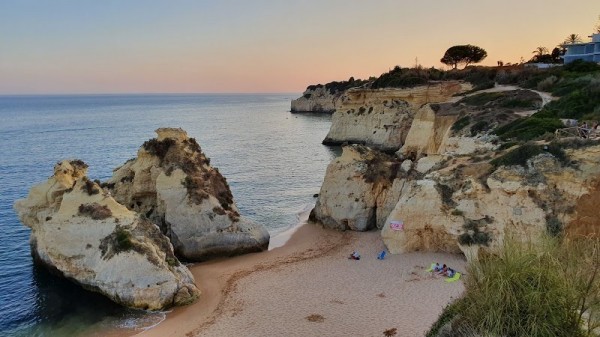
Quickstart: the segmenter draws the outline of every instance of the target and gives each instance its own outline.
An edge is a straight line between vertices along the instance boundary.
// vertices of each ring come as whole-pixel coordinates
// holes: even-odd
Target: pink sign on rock
[[[400,231],[404,230],[404,225],[403,221],[391,221],[390,224],[390,228],[393,230]]]

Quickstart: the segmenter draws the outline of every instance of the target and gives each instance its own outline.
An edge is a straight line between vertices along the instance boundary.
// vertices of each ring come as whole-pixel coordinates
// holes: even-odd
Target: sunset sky
[[[417,62],[424,66],[444,67],[439,61],[447,48],[457,44],[475,44],[487,50],[488,56],[483,65],[495,65],[497,61],[518,62],[522,56],[527,61],[536,47],[543,46],[551,49],[573,32],[584,38],[591,34],[600,14],[600,0],[521,0],[487,1],[457,0],[451,1],[429,0],[412,1],[392,0],[327,0],[285,1],[281,0],[197,1],[106,0],[100,1],[68,0],[0,1],[0,94],[83,93],[134,93],[301,92],[310,84],[380,75],[396,65],[413,66]]]

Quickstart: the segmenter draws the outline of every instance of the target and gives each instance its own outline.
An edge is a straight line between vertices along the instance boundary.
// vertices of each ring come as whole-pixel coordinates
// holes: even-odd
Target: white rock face
[[[323,142],[325,144],[341,144],[345,142],[363,144],[387,151],[397,151],[403,144],[408,134],[415,114],[424,104],[442,102],[446,101],[454,94],[464,89],[462,84],[458,82],[441,82],[425,86],[403,89],[388,88],[384,89],[349,89],[341,98],[341,102],[332,117],[332,125],[328,134]]]
[[[170,239],[177,254],[187,260],[201,261],[216,257],[228,256],[265,250],[268,246],[269,234],[262,226],[240,217],[227,182],[217,169],[210,166],[209,162],[194,139],[189,139],[184,130],[164,128],[157,130],[158,138],[145,143],[138,152],[138,157],[115,170],[114,174],[107,184],[117,201],[157,223]]]
[[[48,181],[33,187],[27,198],[15,202],[15,209],[21,221],[32,230],[30,240],[34,258],[52,270],[80,284],[85,288],[101,293],[118,303],[129,307],[156,310],[193,302],[200,293],[189,270],[178,261],[168,240],[154,224],[140,217],[115,201],[111,196],[85,177],[87,165],[80,161],[63,161],[55,166],[54,174]]]
[[[420,173],[424,174],[431,170],[437,164],[443,160],[443,157],[438,155],[433,155],[429,156],[420,158],[417,162],[416,170]]]
[[[344,92],[332,93],[324,86],[313,86],[315,87],[310,87],[304,92],[302,97],[291,101],[291,112],[310,112],[333,113],[339,106],[341,102],[340,98],[343,93]]]
[[[330,163],[314,209],[311,215],[311,220],[320,222],[325,226],[333,229],[364,231],[381,226],[394,205],[399,196],[404,184],[401,179],[394,180],[401,164],[394,158],[360,145],[344,146],[342,155]]]
[[[437,152],[438,153],[457,155],[465,155],[495,150],[498,146],[492,142],[495,137],[487,135],[478,137],[452,136],[445,138]]]

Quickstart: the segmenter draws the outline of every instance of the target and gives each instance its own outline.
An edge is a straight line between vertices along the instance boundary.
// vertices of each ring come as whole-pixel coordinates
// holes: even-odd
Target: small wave
[[[302,206],[296,214],[297,222],[294,224],[276,233],[273,233],[272,232],[268,250],[270,250],[281,247],[287,243],[287,242],[296,231],[301,226],[307,222],[309,217],[310,213],[314,207],[314,204],[310,203]]]
[[[114,326],[120,329],[123,329],[137,331],[141,331],[138,333],[142,333],[157,326],[165,320],[167,314],[171,311],[160,311],[156,312],[150,311],[142,311],[132,315],[124,318],[115,323],[114,322]]]

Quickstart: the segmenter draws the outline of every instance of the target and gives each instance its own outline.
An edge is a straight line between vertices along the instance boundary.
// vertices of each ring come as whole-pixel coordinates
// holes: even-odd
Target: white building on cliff
[[[563,56],[565,64],[572,62],[576,60],[581,59],[585,61],[588,61],[600,63],[600,33],[592,35],[592,41],[590,42],[583,43],[565,44],[564,46],[567,50],[564,56]]]

